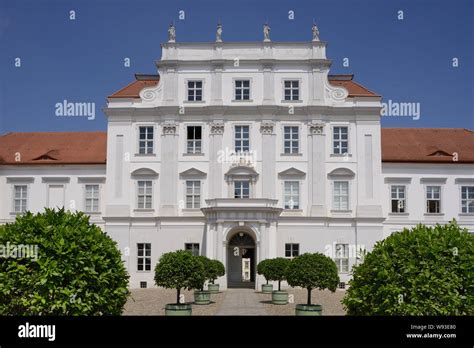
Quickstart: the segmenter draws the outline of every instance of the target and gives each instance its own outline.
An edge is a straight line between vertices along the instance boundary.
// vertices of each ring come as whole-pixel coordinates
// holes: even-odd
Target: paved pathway
[[[266,315],[266,312],[262,303],[259,302],[259,299],[254,289],[237,288],[235,289],[227,289],[225,292],[225,296],[220,308],[216,314],[217,315]]]

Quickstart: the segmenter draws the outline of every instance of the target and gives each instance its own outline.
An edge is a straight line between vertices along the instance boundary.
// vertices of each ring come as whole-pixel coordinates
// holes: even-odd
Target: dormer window
[[[188,95],[187,100],[190,101],[202,101],[203,91],[203,84],[202,80],[191,80],[187,82],[187,91]]]

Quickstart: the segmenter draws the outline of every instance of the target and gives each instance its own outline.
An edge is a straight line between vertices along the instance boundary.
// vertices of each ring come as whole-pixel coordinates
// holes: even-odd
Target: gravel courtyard
[[[148,289],[135,289],[131,290],[131,295],[125,306],[124,315],[164,315],[164,308],[166,304],[175,302],[176,298],[176,290],[157,288],[150,288]],[[302,303],[306,303],[306,299],[307,293],[305,289],[297,288],[288,288],[288,293],[293,296],[294,302],[286,305],[275,305],[271,304],[271,294],[263,294],[251,289],[245,289],[251,297],[256,299],[256,307],[263,306],[266,315],[288,315],[293,316],[295,313],[295,304]],[[312,303],[323,305],[323,315],[346,315],[340,300],[344,297],[345,292],[339,290],[334,293],[326,291],[312,290]],[[192,309],[194,315],[215,315],[224,311],[225,315],[231,314],[221,307],[226,295],[230,296],[230,292],[222,291],[220,293],[211,295],[211,305],[194,305],[194,300],[193,291],[182,291],[185,302],[193,304]],[[237,315],[244,315],[240,311]]]

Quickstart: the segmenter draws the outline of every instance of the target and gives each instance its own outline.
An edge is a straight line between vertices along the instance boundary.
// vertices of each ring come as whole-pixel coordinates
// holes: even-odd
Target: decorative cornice
[[[177,133],[178,128],[178,124],[174,122],[165,122],[162,126],[162,134],[165,135],[176,135]]]
[[[214,121],[210,123],[210,134],[213,135],[223,135],[224,131],[224,123],[221,121]]]
[[[312,135],[323,135],[324,133],[324,128],[325,124],[323,123],[311,123],[308,125],[309,129],[309,134]]]
[[[262,121],[260,126],[260,130],[263,135],[272,135],[275,123],[270,121]]]

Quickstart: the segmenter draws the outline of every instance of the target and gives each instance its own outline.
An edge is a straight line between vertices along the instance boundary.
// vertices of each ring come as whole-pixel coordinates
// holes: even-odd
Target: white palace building
[[[306,252],[321,252],[335,258],[343,287],[350,278],[350,268],[360,260],[360,250],[370,250],[375,243],[395,231],[421,223],[432,225],[454,220],[474,233],[474,131],[463,129],[381,129],[381,96],[355,82],[352,75],[330,75],[325,43],[314,34],[311,42],[272,42],[267,32],[262,42],[222,42],[219,32],[215,42],[176,42],[172,31],[168,42],[162,45],[162,57],[156,63],[159,75],[136,75],[136,80],[109,97],[105,112],[108,122],[107,132],[8,133],[0,137],[0,223],[11,222],[24,211],[38,212],[47,207],[64,207],[85,212],[117,242],[129,271],[131,288],[154,286],[154,267],[162,253],[184,248],[225,263],[227,275],[218,280],[222,287],[260,287],[262,280],[256,273],[256,264],[265,258],[293,257]]]

